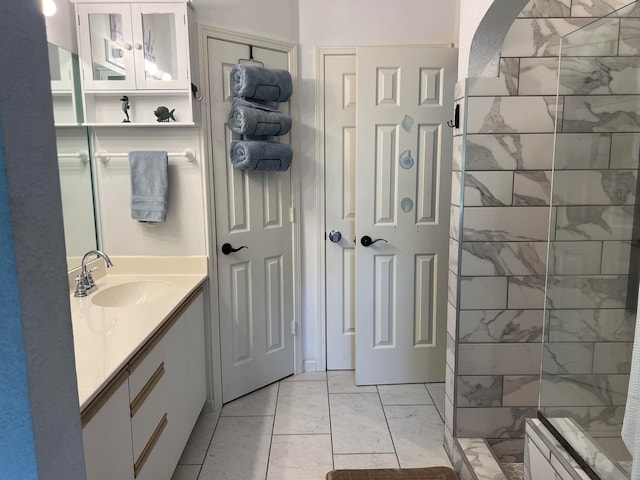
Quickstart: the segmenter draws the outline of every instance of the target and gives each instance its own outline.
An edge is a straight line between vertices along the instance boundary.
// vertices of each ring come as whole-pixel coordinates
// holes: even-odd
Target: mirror
[[[54,116],[54,121],[56,126],[77,126],[83,123],[80,95],[79,63],[77,55],[55,45],[48,43],[48,48]]]
[[[57,46],[49,44],[49,56],[52,94],[58,158],[68,269],[79,266],[82,257],[87,251],[98,247],[94,202],[89,134],[87,127],[83,127],[82,108],[80,100],[79,63],[76,55]]]
[[[93,61],[93,80],[126,80],[124,42],[122,27],[122,15],[116,14],[93,13],[88,15],[89,21],[89,27],[91,46],[91,57]]]

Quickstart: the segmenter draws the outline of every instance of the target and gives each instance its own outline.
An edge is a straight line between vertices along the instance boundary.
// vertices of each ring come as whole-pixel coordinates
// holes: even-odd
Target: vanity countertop
[[[110,269],[109,274],[101,276],[99,270],[95,278],[99,288],[86,297],[78,298],[70,294],[79,402],[82,411],[90,402],[126,364],[178,308],[186,298],[206,280],[206,259],[204,259],[204,271],[200,268],[196,268],[196,272],[184,273],[184,269],[166,269],[167,273],[136,273],[130,268]],[[97,295],[111,287],[130,282],[151,282],[160,287],[153,297],[143,302],[121,307],[102,307],[94,303]],[[122,259],[112,258],[115,265],[122,264]],[[130,285],[123,288],[129,292]]]

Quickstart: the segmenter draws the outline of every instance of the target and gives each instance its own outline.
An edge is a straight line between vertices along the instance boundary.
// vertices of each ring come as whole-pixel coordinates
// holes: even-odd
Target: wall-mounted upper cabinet
[[[127,123],[148,125],[157,123],[157,107],[162,106],[173,112],[174,120],[166,115],[160,118],[166,124],[193,124],[193,114],[191,102],[191,80],[189,38],[189,24],[190,2],[172,2],[100,3],[89,0],[72,0],[76,5],[83,94],[85,99],[85,118],[88,123],[101,125]],[[128,100],[128,110],[120,98],[125,96]]]

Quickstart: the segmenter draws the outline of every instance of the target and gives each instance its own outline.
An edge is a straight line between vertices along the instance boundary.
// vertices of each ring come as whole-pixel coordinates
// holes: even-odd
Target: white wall
[[[449,45],[458,41],[458,0],[449,1],[435,0],[322,0],[300,0],[300,62],[301,74],[300,89],[301,123],[300,127],[302,152],[302,197],[303,289],[303,352],[306,368],[314,368],[318,357],[317,318],[318,264],[317,253],[323,241],[324,232],[318,231],[315,144],[316,133],[315,112],[315,47],[319,45]]]
[[[107,128],[93,128],[95,152],[103,150],[115,153],[125,153],[135,150],[165,150],[169,152],[181,152],[189,148],[197,152],[197,160],[191,163],[180,157],[169,157],[169,193],[167,218],[165,223],[154,225],[143,224],[131,218],[130,199],[130,172],[128,158],[113,158],[106,164],[95,160],[95,169],[101,233],[101,248],[110,255],[207,256],[203,180],[203,159],[200,150],[199,129],[190,127],[160,128]]]
[[[47,32],[47,41],[74,53],[77,53],[76,29],[75,30],[74,14],[75,10],[73,5],[67,0],[54,0],[57,6],[57,10],[56,14],[50,17],[45,17],[46,28]]]
[[[197,22],[205,25],[268,38],[278,40],[297,43],[299,34],[298,9],[298,0],[198,0],[192,0],[195,8]],[[323,4],[319,0],[317,4]]]
[[[458,78],[461,79],[468,77],[469,61],[471,44],[476,31],[481,21],[494,0],[460,0],[459,25],[459,53]]]

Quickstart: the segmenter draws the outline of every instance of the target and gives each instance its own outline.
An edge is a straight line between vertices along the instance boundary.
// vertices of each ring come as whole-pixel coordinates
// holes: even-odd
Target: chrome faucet
[[[81,264],[81,273],[76,279],[76,288],[74,294],[75,297],[84,297],[88,295],[90,291],[97,288],[92,276],[92,272],[96,270],[97,266],[89,271],[87,267],[87,261],[93,254],[98,258],[102,257],[105,260],[107,268],[114,266],[108,255],[99,250],[90,250],[83,256]]]

